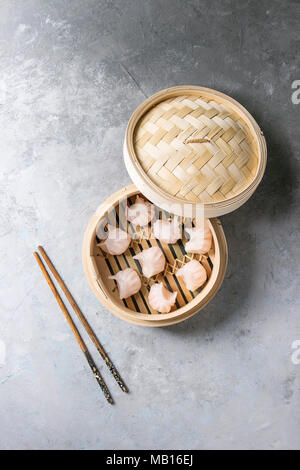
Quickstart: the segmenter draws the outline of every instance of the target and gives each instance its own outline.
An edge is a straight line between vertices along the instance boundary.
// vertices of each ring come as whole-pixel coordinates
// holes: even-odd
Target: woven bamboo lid
[[[124,155],[126,167],[133,181],[142,193],[155,204],[173,213],[190,217],[195,216],[195,211],[204,209],[205,217],[215,217],[232,211],[241,206],[253,193],[261,180],[265,169],[267,154],[265,140],[262,132],[253,117],[237,102],[225,94],[207,88],[192,86],[181,86],[160,91],[148,99],[137,108],[131,117],[127,127],[124,145]]]

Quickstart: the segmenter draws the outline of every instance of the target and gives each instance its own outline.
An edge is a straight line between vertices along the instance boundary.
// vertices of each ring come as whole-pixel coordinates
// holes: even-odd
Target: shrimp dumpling
[[[125,252],[129,246],[131,240],[131,236],[126,232],[109,224],[108,225],[108,234],[106,239],[102,242],[98,244],[103,251],[110,254],[115,255],[119,255]]]
[[[164,270],[165,266],[165,258],[160,248],[156,247],[152,247],[144,250],[133,257],[135,259],[139,261],[142,267],[142,271],[144,276],[148,278],[157,274]]]
[[[185,284],[188,290],[193,291],[202,286],[205,282],[207,278],[207,273],[204,267],[199,261],[195,260],[191,260],[178,270],[175,277],[181,277]]]
[[[139,196],[137,196],[134,204],[127,208],[127,213],[126,211],[128,221],[132,223],[135,226],[147,226],[149,222],[153,219],[155,214],[154,211],[154,206],[150,203]]]
[[[185,244],[185,248],[186,252],[191,253],[205,254],[210,250],[212,242],[212,234],[209,228],[207,221],[205,221],[203,226],[197,226],[193,228],[186,228],[186,230],[190,236],[190,240]]]
[[[155,310],[162,313],[166,313],[170,312],[171,308],[174,304],[177,296],[177,292],[170,292],[164,287],[162,283],[154,283],[151,287],[148,298],[150,306]]]
[[[129,297],[135,294],[140,290],[141,286],[141,280],[139,276],[136,271],[128,267],[127,269],[120,271],[116,274],[112,276],[109,276],[109,279],[113,279],[116,280],[119,292],[120,299],[124,299]]]
[[[162,242],[169,244],[173,244],[177,242],[177,240],[181,238],[181,228],[179,224],[178,217],[175,216],[172,221],[164,220],[156,220],[153,226],[153,232],[154,236]]]

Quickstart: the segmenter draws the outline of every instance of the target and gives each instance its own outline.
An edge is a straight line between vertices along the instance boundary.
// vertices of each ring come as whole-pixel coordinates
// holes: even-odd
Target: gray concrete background
[[[0,432],[0,448],[39,449],[139,449],[143,448],[224,449],[294,449],[300,447],[300,366],[291,363],[292,341],[300,340],[299,299],[299,106],[291,103],[292,81],[300,79],[299,58],[299,1],[222,1],[132,0],[124,1],[2,0],[0,7],[0,107],[1,203]],[[222,218],[228,241],[230,257],[228,271],[222,289],[206,308],[187,322],[164,329],[148,329],[132,326],[116,318],[97,302],[84,277],[81,262],[81,246],[84,230],[95,209],[106,197],[130,182],[123,163],[122,142],[127,121],[131,113],[144,98],[163,88],[180,84],[204,85],[225,92],[241,102],[253,114],[264,131],[268,143],[269,161],[264,180],[252,199],[241,209]],[[120,392],[99,358],[94,354],[117,403],[113,408],[106,403],[35,262],[32,252],[40,242],[44,245],[132,391],[128,396]]]

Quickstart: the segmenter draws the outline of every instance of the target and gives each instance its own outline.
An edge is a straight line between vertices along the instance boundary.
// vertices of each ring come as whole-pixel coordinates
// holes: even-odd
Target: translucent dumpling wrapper
[[[179,219],[175,216],[172,221],[164,220],[156,220],[153,225],[153,232],[154,236],[162,242],[169,244],[175,244],[178,240],[182,238],[182,228],[179,223]]]
[[[164,287],[162,283],[154,283],[151,287],[148,298],[149,303],[152,308],[157,311],[162,313],[166,313],[170,312],[171,308],[174,304],[177,296],[177,292],[170,292]]]
[[[125,252],[129,246],[131,241],[131,236],[126,232],[109,224],[108,225],[108,234],[106,239],[102,242],[98,244],[103,251],[110,254],[115,255],[119,255]]]
[[[143,274],[145,277],[149,278],[163,271],[165,267],[165,258],[160,248],[156,247],[152,247],[144,250],[133,257],[136,261],[137,259],[141,265]]]
[[[150,203],[142,198],[137,196],[134,204],[127,208],[126,214],[128,221],[132,223],[135,226],[147,226],[150,221],[152,221],[155,215],[154,206]]]
[[[204,267],[199,261],[195,260],[191,260],[191,261],[187,263],[181,268],[177,271],[176,276],[181,278],[185,284],[188,290],[193,291],[200,287],[206,282],[207,278],[207,273]]]
[[[140,290],[141,286],[141,281],[140,277],[135,270],[131,269],[132,268],[127,268],[127,269],[120,271],[116,274],[112,276],[109,276],[109,279],[113,279],[116,280],[118,288],[120,299],[124,299],[129,297],[135,294]]]
[[[205,254],[210,250],[212,242],[212,234],[208,225],[207,219],[206,221],[205,219],[204,224],[197,226],[193,228],[186,228],[187,233],[191,236],[189,240],[185,245],[186,252],[190,253]]]

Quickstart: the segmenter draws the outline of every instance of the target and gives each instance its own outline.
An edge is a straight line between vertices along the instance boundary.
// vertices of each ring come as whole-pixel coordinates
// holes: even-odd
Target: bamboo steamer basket
[[[266,143],[262,132],[253,117],[237,102],[227,95],[211,89],[192,86],[179,86],[160,91],[148,99],[135,110],[130,119],[126,131],[123,150],[126,168],[134,184],[120,190],[109,198],[99,207],[89,223],[84,236],[82,251],[84,271],[91,288],[99,300],[116,316],[135,325],[148,326],[165,326],[178,323],[190,317],[203,308],[214,296],[220,287],[225,275],[228,257],[226,239],[218,216],[234,211],[248,200],[257,188],[264,174],[267,157]],[[199,217],[207,217],[213,238],[211,251],[200,260],[207,271],[208,279],[202,288],[194,292],[187,291],[183,282],[176,278],[176,270],[190,260],[193,255],[185,254],[183,238],[173,245],[165,245],[152,237],[132,242],[128,250],[121,256],[105,255],[97,245],[99,241],[96,234],[100,226],[116,222],[117,226],[125,206],[133,203],[137,194],[145,197],[166,215],[178,215],[189,221]],[[167,262],[165,272],[158,278],[147,281],[142,276],[142,288],[136,295],[122,301],[119,297],[115,282],[107,277],[129,266],[139,271],[140,267],[132,257],[142,250],[157,245],[163,250]],[[151,283],[161,281],[169,290],[177,291],[177,303],[169,313],[161,314],[152,310],[148,302],[148,294]]]
[[[214,296],[221,285],[226,271],[228,257],[226,239],[220,221],[216,219],[210,219],[209,224],[213,237],[213,242],[211,250],[201,261],[208,273],[208,280],[202,288],[194,292],[188,291],[183,283],[173,274],[177,268],[189,261],[191,256],[185,255],[183,244],[168,245],[161,243],[159,245],[165,255],[167,262],[167,271],[156,280],[163,282],[167,288],[178,292],[176,304],[168,314],[161,314],[152,310],[148,302],[148,290],[154,279],[147,280],[142,277],[142,288],[137,294],[123,301],[119,299],[118,291],[116,288],[115,281],[108,279],[108,276],[128,267],[138,270],[138,264],[133,260],[133,256],[145,248],[158,245],[157,239],[151,238],[133,242],[129,248],[124,254],[117,256],[103,254],[97,245],[99,241],[96,235],[96,229],[107,224],[122,219],[120,211],[124,209],[126,204],[131,203],[140,192],[135,185],[126,187],[114,194],[99,207],[89,223],[84,236],[83,247],[83,264],[86,277],[93,291],[102,304],[118,317],[135,325],[148,326],[166,326],[180,322],[192,316],[206,305]]]
[[[254,192],[261,180],[265,170],[267,155],[265,139],[261,130],[254,119],[243,106],[229,96],[211,89],[195,86],[179,86],[160,91],[141,104],[132,114],[127,127],[124,144],[124,158],[128,173],[138,188],[150,201],[174,214],[193,217],[196,211],[203,209],[205,218],[217,217],[233,211],[246,202]]]

